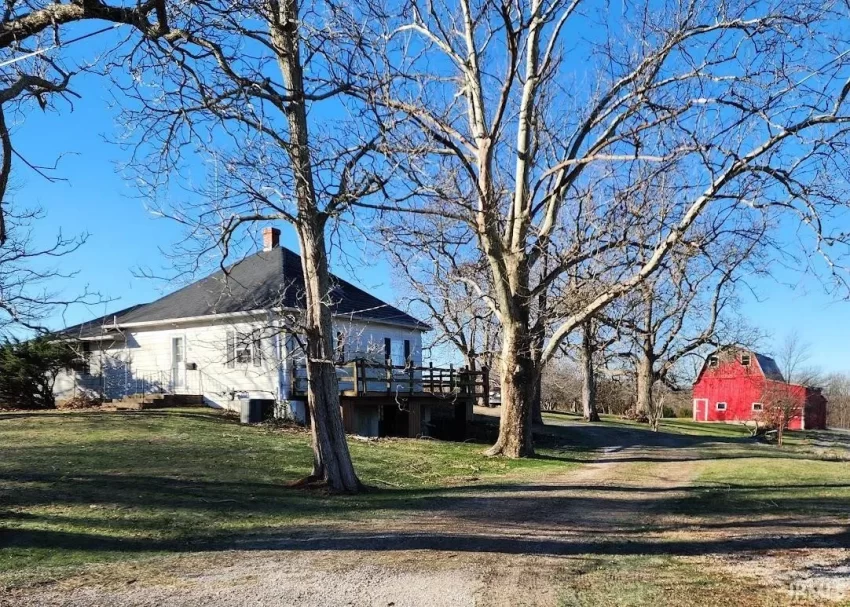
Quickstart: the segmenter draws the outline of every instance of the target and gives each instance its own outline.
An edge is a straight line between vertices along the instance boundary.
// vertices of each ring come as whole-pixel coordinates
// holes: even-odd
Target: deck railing
[[[360,358],[335,365],[341,394],[348,396],[375,396],[384,394],[388,396],[419,396],[428,395],[449,398],[463,397],[481,399],[486,404],[489,399],[489,371],[487,367],[476,370],[471,370],[465,367],[436,367],[431,364],[426,366],[404,365],[393,365],[389,360],[383,363]],[[301,362],[293,365],[291,375],[291,392],[296,396],[306,394],[308,382],[306,364]]]

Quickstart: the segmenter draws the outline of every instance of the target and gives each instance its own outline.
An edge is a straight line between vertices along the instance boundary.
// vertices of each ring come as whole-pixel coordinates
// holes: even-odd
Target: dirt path
[[[812,561],[809,548],[818,544],[811,528],[798,529],[793,521],[756,520],[752,517],[705,520],[685,515],[677,503],[690,498],[703,456],[714,446],[674,435],[629,437],[596,427],[587,434],[599,443],[598,460],[567,474],[550,476],[538,483],[463,487],[442,492],[398,518],[317,527],[292,534],[256,539],[232,551],[169,557],[151,563],[93,567],[88,574],[43,587],[0,596],[0,605],[126,606],[131,605],[203,606],[294,605],[309,606],[501,606],[566,604],[561,589],[568,579],[573,586],[621,558],[676,557],[705,566],[719,566],[730,575],[776,577],[795,571],[813,572],[820,565],[835,579],[844,558],[850,570],[850,553],[827,545]],[[828,587],[836,596],[816,595],[823,578],[815,574],[782,580],[789,588],[798,582],[808,597],[842,598],[842,580]],[[792,538],[777,556],[766,549],[765,538]],[[736,543],[735,558],[721,561],[716,555],[729,542]],[[817,532],[826,537],[835,530],[826,525]],[[683,597],[668,604],[696,605]],[[794,536],[805,532],[795,553]]]

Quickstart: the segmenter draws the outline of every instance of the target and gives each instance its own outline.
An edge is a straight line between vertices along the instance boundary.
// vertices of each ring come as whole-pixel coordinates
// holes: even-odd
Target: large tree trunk
[[[642,352],[637,364],[636,385],[637,392],[636,399],[636,413],[649,415],[652,410],[652,389],[654,381],[654,375],[653,370],[654,362],[651,356]]]
[[[531,411],[538,371],[531,355],[527,326],[520,322],[509,322],[504,325],[501,364],[501,411],[499,436],[496,443],[487,451],[487,455],[503,455],[513,458],[530,456],[534,454],[531,427]]]
[[[531,355],[535,371],[535,378],[533,382],[532,389],[530,413],[530,420],[532,424],[543,424],[542,411],[542,369],[539,363],[542,352],[544,341],[544,337],[542,331],[535,329],[532,339],[532,346]],[[545,309],[545,297],[541,295],[538,302],[539,310]]]
[[[316,195],[310,151],[298,28],[299,10],[297,0],[285,0],[280,5],[279,22],[270,24],[280,69],[292,100],[286,107],[290,141],[287,150],[291,160],[295,182],[296,203],[298,211],[296,227],[301,252],[304,277],[305,303],[304,329],[307,343],[308,406],[311,414],[314,461],[312,477],[325,481],[332,490],[351,492],[359,490],[360,484],[354,470],[346,440],[340,408],[338,381],[335,368],[331,313],[326,301],[330,284],[324,232],[327,216],[320,212]]]
[[[542,374],[537,372],[537,379],[534,381],[531,408],[531,420],[532,424],[544,424],[544,421],[542,417]]]
[[[332,489],[337,491],[356,492],[361,486],[354,470],[345,434],[340,407],[338,381],[335,364],[331,312],[325,301],[329,285],[329,273],[325,249],[323,228],[317,232],[302,222],[297,229],[302,255],[302,266],[305,278],[305,290],[306,310],[304,321],[307,346],[307,394],[312,423],[312,442],[314,457],[312,477],[323,480]]]
[[[583,416],[586,421],[597,422],[600,420],[596,405],[596,383],[595,370],[593,360],[593,355],[594,351],[592,330],[589,323],[586,323],[583,329],[582,334],[581,363],[582,361],[582,404]]]

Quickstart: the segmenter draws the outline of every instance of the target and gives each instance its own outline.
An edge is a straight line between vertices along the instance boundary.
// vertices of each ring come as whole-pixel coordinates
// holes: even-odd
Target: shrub
[[[73,349],[67,344],[40,337],[28,341],[8,340],[0,346],[0,407],[30,409],[55,408],[53,388],[57,376],[62,369],[72,366],[78,358]]]
[[[677,409],[671,406],[665,405],[662,410],[662,418],[675,418],[679,417]]]

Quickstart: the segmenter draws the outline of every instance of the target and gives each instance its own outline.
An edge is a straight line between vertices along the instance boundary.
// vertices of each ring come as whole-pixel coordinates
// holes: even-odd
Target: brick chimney
[[[271,227],[266,227],[262,229],[263,243],[263,251],[270,251],[275,248],[279,247],[279,241],[281,233],[279,229]]]

